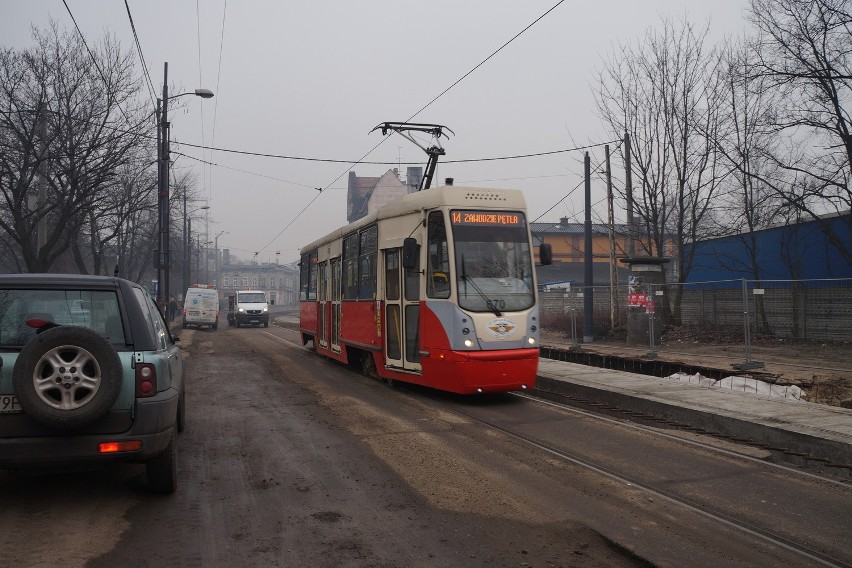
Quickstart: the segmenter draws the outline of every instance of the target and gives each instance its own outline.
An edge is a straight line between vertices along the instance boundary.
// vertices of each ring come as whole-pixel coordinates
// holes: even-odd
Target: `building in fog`
[[[406,181],[401,180],[397,169],[390,169],[380,177],[359,177],[353,172],[349,171],[347,202],[347,221],[350,223],[375,212],[389,202],[396,198],[418,190],[423,174],[423,167],[408,167]]]
[[[227,248],[222,255],[222,263],[219,273],[219,279],[214,284],[220,292],[220,298],[226,298],[231,291],[252,289],[264,291],[272,304],[283,306],[296,306],[298,302],[298,284],[299,276],[298,267],[293,264],[257,263],[231,264]]]

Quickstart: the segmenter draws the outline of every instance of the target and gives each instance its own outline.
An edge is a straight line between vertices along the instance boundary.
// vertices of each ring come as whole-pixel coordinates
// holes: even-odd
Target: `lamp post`
[[[158,144],[158,213],[159,229],[157,254],[158,288],[157,297],[160,307],[164,306],[169,293],[169,271],[170,265],[169,230],[169,139],[168,100],[187,95],[193,95],[205,98],[210,98],[214,96],[212,91],[205,89],[197,89],[193,92],[189,92],[171,96],[168,95],[168,62],[164,66],[164,79],[162,99],[157,98]]]
[[[216,286],[219,287],[220,285],[220,273],[219,275],[220,267],[219,254],[218,241],[219,237],[224,234],[228,234],[228,231],[221,231],[215,236],[214,243],[215,258],[214,265],[214,278],[216,282]]]
[[[191,230],[191,217],[188,216],[187,209],[187,200],[186,191],[184,187],[183,205],[184,235],[183,243],[184,241],[183,285],[184,289],[188,288],[190,282],[191,264],[191,258],[190,254],[191,248],[190,244]],[[205,205],[195,209],[189,213],[194,213],[201,210],[208,210],[210,207]]]

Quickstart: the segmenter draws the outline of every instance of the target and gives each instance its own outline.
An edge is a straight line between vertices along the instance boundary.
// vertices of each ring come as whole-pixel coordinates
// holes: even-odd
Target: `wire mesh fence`
[[[570,287],[546,290],[540,292],[540,307],[543,327],[548,330],[557,330],[567,334],[578,343],[590,322],[594,337],[616,336],[626,333],[628,320],[638,309],[646,313],[653,311],[653,320],[664,330],[687,327],[722,333],[733,340],[746,342],[753,336],[771,337],[794,342],[846,342],[852,338],[852,279],[823,279],[819,280],[734,280],[646,285],[638,293],[646,298],[642,304],[635,301],[636,291],[626,286]],[[591,321],[587,321],[584,306],[584,295],[593,294]]]

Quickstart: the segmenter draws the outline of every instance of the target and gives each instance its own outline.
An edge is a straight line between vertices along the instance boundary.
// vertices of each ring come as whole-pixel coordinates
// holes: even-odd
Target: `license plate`
[[[21,413],[22,411],[17,398],[15,395],[0,395],[0,414],[10,414]]]

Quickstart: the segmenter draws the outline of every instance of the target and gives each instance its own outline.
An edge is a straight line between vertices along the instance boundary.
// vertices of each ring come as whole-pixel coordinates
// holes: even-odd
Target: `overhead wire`
[[[584,177],[579,183],[553,205],[532,221],[533,223],[536,222],[560,204],[577,190],[582,185],[586,182]],[[606,164],[602,162],[592,171],[590,167],[590,177],[600,173],[601,168]],[[620,141],[615,141],[616,143],[620,143]],[[596,204],[601,202],[599,200]],[[610,142],[604,143],[609,144]]]
[[[197,48],[199,81],[199,87],[203,85],[202,68],[202,52],[201,43],[200,20],[200,7],[199,0],[196,0]],[[207,186],[206,192],[208,200],[210,199],[208,179],[209,167],[205,173],[202,167],[202,184]],[[204,114],[202,106],[201,111],[201,118],[200,123],[202,145],[205,140]],[[204,188],[201,189],[205,192]]]
[[[227,0],[225,0],[223,8],[222,22],[220,38],[220,46],[217,70],[216,91],[216,99],[214,102],[214,114],[212,127],[211,140],[210,142],[211,146],[215,143],[215,139],[218,111],[218,103],[221,97],[220,86],[224,38],[227,8]],[[212,201],[214,175],[212,168],[210,171],[210,195]],[[212,162],[212,150],[208,157]]]
[[[72,12],[66,0],[62,0],[65,7],[83,43],[83,44],[89,55],[105,86],[109,88],[111,83],[107,80],[87,42],[86,42],[85,37],[80,29]],[[121,105],[116,100],[116,105],[124,118],[128,125],[130,125],[130,120]]]
[[[176,147],[181,145],[200,149],[206,148],[227,153],[291,160],[330,163],[377,165],[415,165],[423,162],[375,161],[317,158],[269,154],[211,147],[173,140],[171,144]],[[583,146],[543,152],[492,157],[475,158],[456,160],[443,163],[469,163],[517,159],[544,156],[600,147],[614,142],[602,142]],[[123,134],[133,134],[143,139],[156,140],[153,135],[140,133],[136,130],[150,115],[135,125],[130,125],[130,129],[124,129],[109,125],[103,125],[104,129]],[[262,175],[232,167],[177,151],[173,148],[172,153],[182,155],[188,158],[214,166],[233,170],[250,175]],[[86,124],[92,124],[93,120],[76,117],[68,117],[73,120]],[[288,182],[320,191],[324,190],[312,185]],[[556,176],[533,176],[521,178],[503,178],[507,179],[531,179],[535,177],[558,177]],[[11,115],[9,111],[0,110],[0,114]],[[482,181],[496,181],[494,180],[478,180]],[[55,113],[58,111],[47,111]]]
[[[366,161],[363,157],[357,160],[335,159],[273,154],[207,146],[174,140],[173,143],[197,149],[267,158],[316,162],[349,164],[353,166],[361,164],[368,165],[409,165],[422,164],[422,161],[412,162],[388,161]],[[546,156],[555,154],[572,152],[589,149],[620,142],[619,140],[609,141],[563,149],[541,152],[493,157],[446,160],[441,164],[452,164],[493,161],[517,159]],[[369,155],[381,142],[364,155]]]
[[[417,116],[453,88],[483,65],[498,53],[535,25],[554,10],[562,4],[566,0],[559,0],[557,3],[541,15],[493,52],[469,71],[436,96],[408,119],[409,121]]]
[[[566,0],[559,0],[558,2],[515,35],[445,89],[408,118],[405,122],[409,122],[433,104],[444,95],[464,80],[506,47],[562,4]],[[322,195],[323,191],[335,183],[359,163],[361,163],[361,159],[360,161],[352,165],[340,174],[312,199],[307,206],[294,217],[277,235],[258,252],[262,252],[272,243],[276,240]],[[382,145],[387,138],[382,138],[379,142],[362,157],[362,160],[368,156],[380,146]]]
[[[135,43],[142,67],[143,73],[143,77],[146,81],[146,87],[147,87],[152,100],[152,105],[156,110],[156,89],[153,84],[149,72],[144,56],[140,41],[138,37],[134,22],[129,5],[128,0],[124,0],[124,2],[129,20]]]

